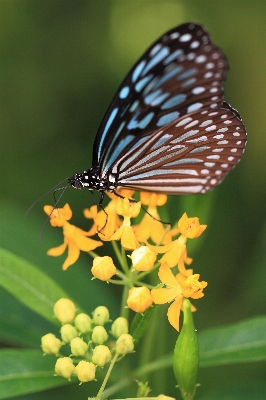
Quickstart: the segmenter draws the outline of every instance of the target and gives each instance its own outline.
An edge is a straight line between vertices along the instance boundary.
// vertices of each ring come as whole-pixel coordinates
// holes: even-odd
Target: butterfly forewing
[[[133,67],[121,85],[108,110],[99,129],[94,145],[93,163],[100,166],[101,173],[105,173],[119,157],[123,156],[129,147],[140,137],[151,135],[159,129],[163,129],[177,119],[183,116],[205,108],[215,109],[221,106],[223,95],[223,84],[227,69],[227,62],[223,53],[212,44],[206,31],[199,25],[190,23],[182,25],[168,32],[153,44]]]
[[[246,144],[246,134],[245,129],[236,111],[225,102],[218,110],[199,110],[180,118],[176,121],[165,126],[151,135],[135,141],[134,146],[126,152],[124,156],[113,165],[112,173],[118,173],[120,186],[129,187],[136,190],[147,190],[172,194],[205,193],[220,183],[226,175],[240,160]]]

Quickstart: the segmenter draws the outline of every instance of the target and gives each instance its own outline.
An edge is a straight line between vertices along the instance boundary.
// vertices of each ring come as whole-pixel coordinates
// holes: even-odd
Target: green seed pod
[[[173,363],[173,370],[183,399],[192,400],[194,397],[197,385],[197,376],[199,360],[198,340],[194,325],[192,313],[190,307],[190,303],[187,299],[183,302],[184,312],[184,319],[183,326],[175,345]]]

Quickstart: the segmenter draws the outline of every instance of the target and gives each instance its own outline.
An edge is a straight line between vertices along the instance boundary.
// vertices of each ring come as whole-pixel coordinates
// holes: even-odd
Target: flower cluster
[[[108,308],[100,306],[95,309],[92,314],[92,318],[88,315],[84,313],[77,314],[75,304],[70,300],[65,298],[61,298],[54,304],[54,311],[55,317],[59,320],[62,325],[60,331],[61,339],[57,338],[54,334],[50,333],[43,336],[41,340],[42,349],[45,354],[55,354],[58,358],[55,365],[55,374],[70,380],[72,375],[76,375],[81,383],[87,382],[95,380],[96,370],[97,367],[103,367],[111,361],[115,362],[120,357],[132,352],[134,348],[133,338],[128,333],[128,324],[125,318],[119,317],[112,323],[110,332],[116,342],[114,344],[108,341],[109,336],[105,326],[110,321]],[[59,353],[62,350],[70,355],[64,356]]]
[[[171,302],[167,315],[170,323],[175,329],[179,331],[179,316],[186,298],[198,299],[204,296],[203,290],[208,284],[204,281],[199,281],[200,275],[194,274],[192,269],[185,266],[191,266],[192,260],[187,253],[187,240],[199,237],[206,228],[206,225],[201,225],[197,217],[189,218],[185,212],[177,223],[171,230],[161,222],[157,207],[165,204],[167,200],[167,195],[144,192],[140,194],[140,201],[135,201],[132,197],[134,191],[126,190],[121,190],[118,196],[114,194],[109,195],[111,200],[104,210],[97,211],[97,207],[93,206],[84,211],[84,216],[93,220],[93,225],[87,232],[69,223],[72,215],[70,207],[66,204],[63,208],[53,210],[52,206],[45,206],[44,210],[50,217],[51,226],[63,227],[64,241],[62,245],[49,250],[48,255],[59,256],[68,248],[68,256],[63,265],[64,270],[77,261],[80,251],[86,251],[93,255],[93,262],[91,270],[93,277],[110,283],[124,285],[127,292],[126,301],[124,305],[136,312],[143,313],[154,304],[162,304]],[[99,256],[93,251],[107,241],[112,242],[118,261],[114,261],[110,256]],[[153,269],[158,269],[158,276],[160,281],[157,286],[152,286],[146,283],[144,279]],[[142,205],[147,206],[147,211],[140,220],[140,213]],[[131,220],[137,217],[140,222],[135,225],[131,225]],[[97,233],[100,241],[89,238]],[[117,242],[121,243],[121,252],[118,248]],[[195,306],[191,306],[192,311],[196,311]],[[125,258],[125,251],[129,252]],[[120,269],[116,267],[120,263]],[[130,259],[131,265],[127,264]]]

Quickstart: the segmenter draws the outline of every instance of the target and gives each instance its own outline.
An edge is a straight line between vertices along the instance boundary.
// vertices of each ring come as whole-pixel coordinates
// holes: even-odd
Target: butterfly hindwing
[[[154,134],[135,141],[134,146],[125,153],[124,157],[117,161],[113,167],[112,172],[119,174],[119,184],[124,187],[129,187],[135,190],[147,190],[172,194],[205,193],[220,183],[231,169],[239,162],[246,144],[246,134],[244,126],[235,110],[225,102],[219,110],[199,110],[185,116],[155,132]]]

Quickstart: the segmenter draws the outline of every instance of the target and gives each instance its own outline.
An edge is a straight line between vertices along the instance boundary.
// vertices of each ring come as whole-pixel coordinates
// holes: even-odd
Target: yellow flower
[[[181,234],[177,239],[166,245],[162,246],[153,246],[149,244],[148,245],[150,249],[158,254],[164,254],[162,258],[158,261],[162,264],[167,263],[170,268],[172,268],[177,265],[180,272],[188,277],[192,273],[191,270],[186,270],[185,263],[189,265],[191,264],[193,260],[187,256],[186,242],[188,238],[192,239],[200,236],[202,232],[206,229],[207,225],[200,225],[199,219],[195,217],[191,218],[188,218],[185,212],[178,222],[178,228]]]
[[[127,304],[129,308],[136,312],[142,313],[151,306],[153,302],[150,290],[146,287],[145,286],[141,287],[134,287],[129,290],[127,301]]]
[[[130,250],[134,250],[141,246],[140,245],[137,240],[135,236],[134,232],[132,228],[130,219],[135,217],[140,213],[141,203],[130,202],[128,198],[122,198],[124,199],[119,198],[117,201],[117,213],[123,216],[124,220],[121,227],[109,238],[100,233],[99,235],[102,240],[121,240],[121,244],[123,248]]]
[[[117,211],[117,200],[120,198],[116,194],[109,192],[107,195],[111,200],[106,207],[102,210],[98,211],[98,207],[95,205],[89,208],[84,210],[84,214],[85,218],[91,219],[95,220],[93,225],[88,233],[88,236],[92,236],[98,232],[108,237],[112,236],[122,223],[118,216]],[[133,195],[134,191],[126,189],[121,189],[116,192],[123,197],[129,198]]]
[[[165,233],[166,231],[163,224],[160,221],[160,217],[157,211],[157,206],[161,206],[165,204],[167,200],[167,196],[164,194],[159,194],[147,192],[141,192],[140,199],[142,204],[148,206],[147,211],[139,225],[134,228],[138,241],[145,241],[151,238],[154,243],[159,243],[160,241],[164,244],[171,242],[172,236],[170,232]]]
[[[170,268],[172,268],[177,265],[180,272],[186,275],[190,275],[191,270],[186,270],[184,263],[191,265],[192,259],[187,257],[186,243],[186,239],[182,234],[179,238],[168,244],[163,246],[153,246],[148,243],[148,247],[154,252],[158,254],[164,254],[159,261],[162,264],[167,263]]]
[[[63,244],[57,247],[48,250],[47,254],[53,256],[59,256],[63,254],[68,246],[68,256],[63,265],[63,270],[65,270],[71,265],[75,263],[79,257],[80,253],[80,250],[87,252],[96,248],[102,246],[102,242],[91,239],[87,237],[88,233],[77,227],[67,222],[72,216],[72,211],[67,203],[63,208],[57,209],[53,209],[53,207],[48,205],[44,206],[44,210],[46,214],[50,216],[50,221],[52,226],[56,227],[57,226],[63,228],[64,242]]]
[[[141,246],[141,247],[133,251],[130,257],[129,255],[129,258],[131,258],[134,270],[141,271],[150,271],[153,267],[156,260],[156,253],[155,253],[148,248],[150,247],[145,246]]]
[[[107,256],[103,256],[105,257],[95,257],[93,261],[93,265],[91,269],[91,271],[95,278],[97,278],[103,281],[108,281],[116,272],[116,268],[111,257]]]
[[[191,275],[188,277],[180,273],[178,273],[175,277],[168,265],[165,262],[159,269],[158,275],[162,283],[166,285],[166,288],[156,288],[151,291],[151,295],[154,303],[157,304],[164,304],[173,301],[168,310],[167,316],[170,323],[178,332],[179,330],[179,321],[180,311],[182,308],[183,300],[190,297],[194,299],[197,299],[204,296],[203,289],[207,286],[207,282],[203,281],[199,282],[200,275],[198,274]],[[197,310],[192,305],[192,311]]]
[[[199,220],[200,219],[196,217],[188,218],[188,217],[186,213],[184,213],[178,222],[178,227],[180,231],[180,233],[188,238],[193,239],[191,238],[196,238],[201,235],[201,234],[207,227],[207,225],[200,225]]]

